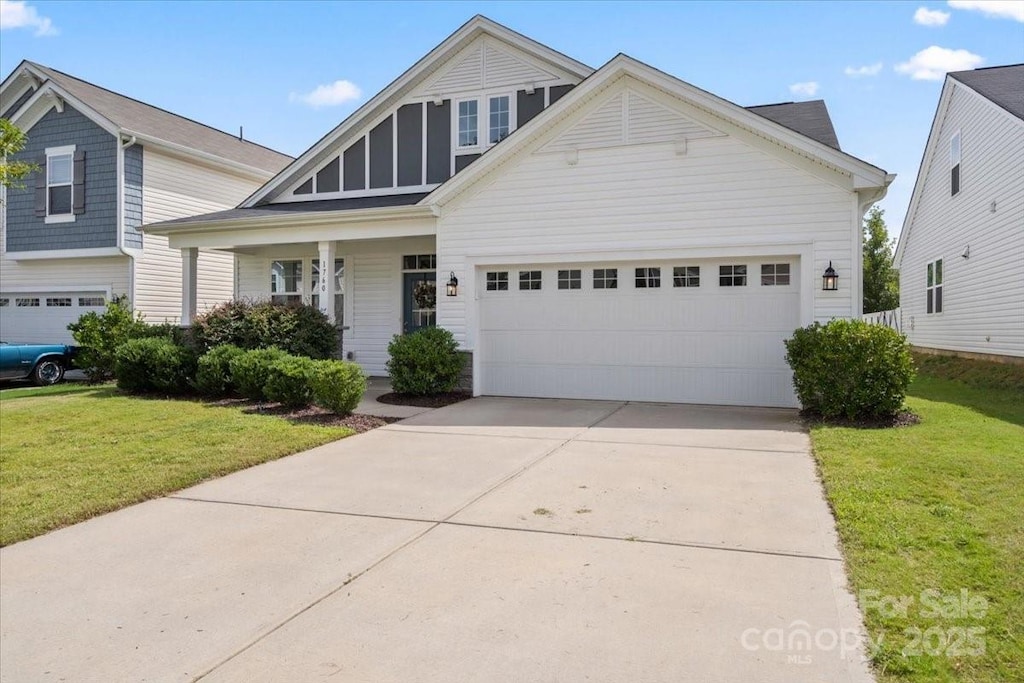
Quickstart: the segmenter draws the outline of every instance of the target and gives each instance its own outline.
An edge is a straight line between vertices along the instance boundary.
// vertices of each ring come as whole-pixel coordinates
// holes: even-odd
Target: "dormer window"
[[[490,144],[494,144],[502,140],[510,134],[510,100],[509,96],[498,96],[489,98],[489,133],[488,140]]]
[[[478,145],[478,100],[466,100],[458,103],[458,147],[473,147]]]
[[[960,190],[961,137],[960,133],[958,130],[952,137],[950,141],[951,184],[951,196],[957,195]]]

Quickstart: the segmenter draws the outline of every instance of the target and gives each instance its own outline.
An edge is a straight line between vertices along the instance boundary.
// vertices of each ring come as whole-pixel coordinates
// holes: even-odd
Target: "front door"
[[[403,332],[407,334],[412,333],[424,327],[434,326],[436,322],[436,272],[408,272],[403,274]]]

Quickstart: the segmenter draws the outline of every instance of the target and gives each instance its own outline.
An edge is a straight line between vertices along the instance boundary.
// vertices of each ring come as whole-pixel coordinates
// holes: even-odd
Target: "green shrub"
[[[889,328],[857,320],[835,319],[824,325],[818,323],[796,330],[792,339],[786,341],[786,359],[793,371],[796,393],[803,407],[827,418],[845,417],[851,419],[892,416],[903,407],[907,388],[914,376],[914,367],[908,344],[904,336]]]
[[[180,394],[188,392],[195,372],[196,360],[194,353],[189,349],[163,337],[148,337],[144,338],[128,340],[118,347],[115,353],[115,375],[119,388],[134,393],[158,392],[168,394]]]
[[[439,327],[427,327],[405,336],[395,336],[388,346],[389,359],[387,365],[393,390],[397,393],[415,395],[425,395],[449,392],[457,386],[464,360],[450,331]]]
[[[201,393],[208,396],[226,396],[232,394],[236,388],[232,380],[230,361],[246,352],[235,345],[226,344],[214,348],[199,358],[195,381],[195,388]]]
[[[243,396],[252,400],[261,401],[267,398],[264,392],[264,388],[269,372],[269,366],[279,359],[287,357],[287,353],[275,347],[270,348],[250,350],[239,355],[229,361],[232,382],[237,391]]]
[[[267,378],[264,388],[264,393],[269,400],[280,403],[285,407],[294,409],[308,407],[312,401],[312,391],[311,382],[314,370],[314,361],[308,358],[295,356],[287,356],[270,363],[268,370]]]
[[[314,403],[339,415],[345,415],[351,413],[359,403],[365,393],[367,385],[365,376],[358,364],[342,361],[325,360],[316,362],[311,381]]]
[[[293,304],[275,304],[270,302],[232,301],[220,305],[197,317],[192,327],[192,335],[199,349],[208,350],[220,345],[231,344],[244,349],[268,348],[274,345],[291,354],[320,359],[330,358],[337,350],[337,330],[322,312],[312,306]]]
[[[89,312],[81,316],[78,321],[68,325],[76,344],[80,347],[75,359],[76,366],[84,371],[90,381],[96,382],[115,376],[115,354],[119,346],[130,340],[145,336],[149,329],[141,315],[133,313],[126,296],[112,298],[103,313]]]

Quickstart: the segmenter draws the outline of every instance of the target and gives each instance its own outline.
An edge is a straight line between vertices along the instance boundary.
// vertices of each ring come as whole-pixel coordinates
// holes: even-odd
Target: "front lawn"
[[[247,413],[240,407],[214,405],[197,401],[149,399],[123,395],[111,386],[97,387],[68,384],[38,389],[12,389],[0,391],[0,545],[6,545],[137,502],[167,494],[208,479],[348,436],[353,431],[344,427],[293,423],[281,417]]]
[[[892,429],[864,429],[824,426],[812,426],[812,439],[829,500],[834,509],[854,590],[858,595],[874,650],[874,663],[880,681],[1024,681],[1024,441],[1024,367],[961,360],[918,357],[919,375],[911,386],[908,404],[923,420],[917,425]]]

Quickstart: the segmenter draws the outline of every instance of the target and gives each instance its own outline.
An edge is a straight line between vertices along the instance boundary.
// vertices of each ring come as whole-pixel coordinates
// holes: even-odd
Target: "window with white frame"
[[[560,290],[576,290],[581,289],[582,276],[581,275],[582,270],[576,269],[570,269],[566,270],[558,270],[557,287]]]
[[[478,145],[478,108],[479,104],[477,100],[465,100],[458,103],[458,147],[472,147]]]
[[[48,297],[46,300],[46,307],[72,307],[72,297]]]
[[[761,286],[778,286],[790,284],[790,264],[761,264]]]
[[[660,288],[661,275],[661,271],[660,267],[644,267],[635,269],[635,288]]]
[[[402,264],[405,271],[426,270],[436,270],[436,254],[414,254],[403,256]]]
[[[344,323],[344,297],[345,293],[344,278],[344,259],[339,258],[334,260],[334,272],[329,285],[334,296],[334,323],[340,325]],[[319,292],[320,270],[320,264],[319,259],[313,259],[311,264],[313,293],[311,297],[311,305],[318,308],[320,304]]]
[[[303,272],[301,260],[283,260],[271,262],[271,299],[273,303],[286,304],[301,304],[303,300]]]
[[[594,269],[593,274],[593,289],[617,289],[617,268],[606,268],[604,269]]]
[[[952,197],[959,193],[961,177],[960,171],[961,157],[961,135],[959,130],[952,137],[950,141],[951,195]]]
[[[542,272],[538,270],[531,271],[519,271],[519,290],[540,290],[542,283]]]
[[[0,307],[4,307],[9,306],[10,300],[9,298],[0,298]]]
[[[943,263],[941,258],[927,264],[926,307],[927,314],[937,313],[941,313],[943,309]]]
[[[719,267],[719,286],[724,287],[747,286],[747,265],[724,265]]]
[[[700,266],[679,266],[673,268],[673,287],[700,287]]]
[[[489,131],[488,140],[490,144],[498,143],[510,134],[510,100],[509,96],[497,96],[489,98]]]
[[[52,148],[46,150],[46,192],[47,216],[59,216],[73,219],[73,186],[74,164],[74,147]]]
[[[40,307],[40,299],[37,297],[23,297],[21,298],[16,298],[15,303],[16,307]]]
[[[81,307],[102,307],[105,305],[105,301],[104,297],[79,297],[78,304]]]
[[[486,273],[486,291],[508,291],[509,287],[508,271],[494,271]]]

